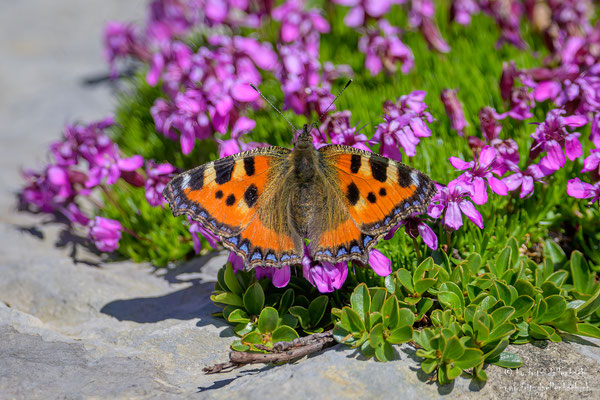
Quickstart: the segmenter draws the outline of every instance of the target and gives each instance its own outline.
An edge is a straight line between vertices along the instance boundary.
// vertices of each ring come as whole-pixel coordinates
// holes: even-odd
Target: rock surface
[[[114,104],[110,84],[88,86],[82,82],[107,74],[107,68],[101,59],[100,37],[102,24],[109,19],[143,21],[145,2],[136,1],[23,0],[3,3],[0,15],[0,50],[3,55],[0,69],[0,255],[0,398],[228,398],[425,398],[452,397],[504,399],[515,398],[600,398],[596,383],[600,377],[600,342],[568,336],[563,343],[516,346],[511,350],[521,355],[526,365],[515,371],[488,366],[489,383],[482,385],[461,376],[453,385],[441,387],[427,382],[410,347],[399,345],[397,361],[388,363],[360,360],[353,351],[338,347],[292,364],[280,366],[249,366],[226,374],[203,375],[202,366],[227,360],[228,347],[234,338],[223,322],[210,316],[216,309],[209,301],[216,271],[225,261],[225,254],[201,258],[162,274],[149,266],[125,262],[104,262],[47,216],[17,213],[15,195],[21,184],[19,169],[24,166],[40,166],[48,143],[57,138],[65,121],[99,119],[109,114]]]

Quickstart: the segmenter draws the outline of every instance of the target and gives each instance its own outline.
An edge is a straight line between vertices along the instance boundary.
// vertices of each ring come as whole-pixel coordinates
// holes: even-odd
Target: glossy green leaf
[[[587,293],[591,287],[593,280],[590,275],[589,267],[582,253],[576,250],[571,253],[570,267],[573,283],[577,291],[581,293]]]
[[[588,323],[579,323],[577,324],[578,334],[590,337],[592,337],[600,339],[600,328],[596,326],[592,325]]]
[[[259,315],[263,308],[265,299],[264,292],[260,284],[256,283],[250,285],[244,294],[243,299],[243,304],[245,308],[250,315]]]
[[[298,333],[290,327],[285,325],[282,325],[273,331],[272,340],[274,343],[284,341],[291,341],[299,337]]]
[[[384,362],[388,361],[392,361],[394,358],[394,352],[393,348],[391,344],[387,342],[384,342],[383,344],[375,349],[375,356],[377,360]]]
[[[509,305],[512,304],[512,295],[509,287],[503,282],[496,280],[494,282],[494,286],[496,290],[499,299],[503,301],[505,305]]]
[[[504,351],[495,358],[486,360],[486,362],[505,368],[518,368],[522,366],[523,362],[519,355],[510,352]]]
[[[293,306],[289,308],[289,313],[297,318],[300,324],[303,329],[307,329],[311,327],[310,316],[308,309],[301,306]],[[349,326],[344,325],[345,329],[352,330]]]
[[[412,340],[413,330],[412,326],[404,326],[391,330],[391,331],[387,339],[388,342],[394,344],[404,343]]]
[[[467,348],[459,359],[454,360],[454,365],[464,370],[472,368],[479,364],[483,362],[483,354],[481,350],[472,348]]]
[[[534,299],[529,296],[525,295],[521,295],[514,301],[512,305],[515,309],[515,312],[512,317],[514,319],[518,318],[528,313],[533,307],[535,303]]]
[[[450,308],[454,310],[459,311],[461,310],[461,302],[457,295],[455,293],[447,291],[443,291],[438,293],[438,299],[441,303]]]
[[[368,340],[364,341],[360,347],[361,354],[365,357],[370,358],[375,356],[375,348],[373,348]]]
[[[377,288],[372,292],[371,297],[371,303],[370,312],[372,313],[377,311],[381,311],[381,309],[385,300],[387,293],[386,289],[381,288]]]
[[[325,295],[321,295],[313,300],[309,305],[308,310],[310,318],[310,323],[312,327],[316,327],[322,319],[325,313],[327,306],[329,303],[329,298]]]
[[[434,263],[432,258],[430,257],[429,257],[423,261],[414,271],[412,278],[412,282],[416,291],[416,283],[419,281],[427,278],[427,271],[429,271],[433,269],[433,267]]]
[[[413,325],[415,320],[415,316],[414,314],[410,309],[406,308],[402,308],[398,310],[398,316],[399,316],[398,320],[397,327],[407,326],[411,326]]]
[[[241,340],[237,340],[233,342],[231,346],[231,349],[235,351],[242,351],[244,352],[250,350],[250,346],[243,344]]]
[[[566,279],[568,275],[569,274],[565,271],[562,270],[552,273],[546,280],[553,283],[559,288],[560,288]]]
[[[438,365],[438,361],[435,359],[427,359],[421,363],[421,367],[424,372],[428,374],[430,374],[436,369]]]
[[[342,316],[341,320],[342,326],[346,327],[348,331],[355,333],[360,332],[365,332],[365,326],[363,321],[360,317],[357,312],[352,309],[348,307],[344,307],[342,312]]]
[[[428,278],[424,279],[422,279],[417,281],[414,286],[415,292],[420,295],[421,295],[435,284],[437,281],[436,279]]]
[[[509,267],[512,255],[512,249],[509,247],[505,247],[496,258],[492,272],[500,279],[504,273]]]
[[[241,309],[234,309],[228,316],[227,320],[232,323],[248,323],[250,320],[245,310]]]
[[[242,299],[237,295],[231,292],[224,292],[226,293],[222,293],[215,295],[210,296],[211,301],[215,303],[219,303],[224,304],[236,306],[242,306],[244,305]]]
[[[363,322],[365,327],[370,327],[369,319],[370,309],[371,300],[368,288],[365,283],[360,283],[354,290],[352,294],[350,299],[352,308],[357,314]]]
[[[280,300],[280,305],[278,310],[281,315],[283,315],[287,313],[290,307],[294,304],[295,296],[294,290],[290,288],[288,288],[283,294]]]
[[[538,323],[541,323],[554,320],[561,316],[567,308],[567,304],[565,300],[562,296],[558,295],[553,295],[546,298],[545,299],[547,306],[546,312],[544,313],[542,317],[537,320]]]
[[[263,340],[262,341],[263,338],[261,334],[255,331],[247,334],[242,337],[241,341],[242,343],[257,344],[262,344]]]
[[[398,308],[398,302],[394,294],[388,298],[385,302],[382,308],[382,322],[384,327],[393,327],[393,328],[397,327],[399,319]]]
[[[488,337],[486,341],[491,342],[505,338],[511,335],[516,331],[516,327],[511,323],[507,322],[491,330]]]
[[[495,327],[499,326],[508,320],[515,313],[515,309],[513,307],[509,306],[505,306],[497,309],[492,312],[491,316],[493,323],[493,327]]]
[[[242,296],[243,290],[235,274],[231,263],[227,263],[225,268],[224,275],[224,280],[226,285],[230,292],[232,292],[239,296]]]
[[[410,293],[414,293],[414,287],[412,281],[412,276],[410,272],[405,269],[398,269],[400,270],[396,271],[396,276],[398,280]]]
[[[384,329],[383,325],[381,324],[376,324],[372,329],[369,335],[369,341],[372,347],[376,348],[382,345],[384,341],[383,333]]]
[[[580,319],[584,319],[593,314],[600,306],[600,286],[599,284],[594,294],[583,304],[577,308],[577,315]]]
[[[578,332],[577,325],[579,321],[577,317],[577,313],[575,309],[568,308],[562,313],[560,317],[548,323],[562,331],[576,334]]]
[[[274,331],[277,327],[279,319],[279,316],[277,310],[271,307],[266,307],[261,311],[258,321],[258,326],[259,330],[263,333],[270,333]]]
[[[544,257],[549,259],[553,264],[554,270],[562,267],[565,263],[567,259],[566,255],[562,249],[557,243],[549,239],[544,242]]]
[[[477,275],[482,267],[482,259],[479,253],[471,253],[467,259],[466,264],[472,275],[475,276]]]
[[[464,346],[456,336],[452,336],[446,343],[445,347],[442,354],[442,360],[455,360],[460,358],[463,354],[465,350]]]
[[[536,292],[534,286],[528,281],[524,279],[518,279],[513,285],[516,289],[519,295],[526,295],[531,297],[532,298],[534,297]]]

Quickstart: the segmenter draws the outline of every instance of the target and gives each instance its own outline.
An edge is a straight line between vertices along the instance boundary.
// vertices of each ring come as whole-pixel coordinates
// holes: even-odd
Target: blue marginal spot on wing
[[[234,245],[236,245],[237,246],[239,239],[237,236],[232,236],[234,237],[227,238],[226,240]]]
[[[419,202],[416,200],[412,202],[412,206],[416,207],[419,206]]]
[[[359,246],[356,246],[356,245],[352,247],[350,251],[352,252],[350,253],[359,253],[361,252]]]
[[[328,249],[327,249],[323,251],[324,254],[328,256],[332,256],[332,254],[330,250]]]
[[[248,252],[248,246],[247,242],[243,242],[239,248],[245,253],[247,254]]]
[[[195,204],[190,207],[190,208],[193,212],[197,212],[198,209],[196,205]]]
[[[287,260],[291,258],[289,255],[285,254],[283,254],[280,259],[282,261],[283,261]]]
[[[272,253],[268,253],[270,254],[267,254],[266,259],[268,260],[277,261],[277,260],[276,256]]]
[[[262,259],[262,255],[260,251],[255,251],[252,255],[251,259],[252,261],[258,259]]]
[[[347,254],[347,252],[346,248],[343,247],[339,249],[337,254],[336,257],[340,257],[339,256]]]
[[[181,202],[182,198],[179,196],[178,195],[175,199],[176,205],[179,206]]]
[[[363,245],[365,246],[374,239],[371,236],[367,235],[366,235],[363,240]]]
[[[206,219],[207,217],[208,219],[208,215],[206,211],[205,210],[201,210],[200,215],[202,217]]]
[[[390,217],[386,217],[384,221],[384,224],[387,225],[390,221],[391,220]]]
[[[401,210],[400,208],[395,208],[393,212],[395,216],[396,215],[398,214],[402,211]]]

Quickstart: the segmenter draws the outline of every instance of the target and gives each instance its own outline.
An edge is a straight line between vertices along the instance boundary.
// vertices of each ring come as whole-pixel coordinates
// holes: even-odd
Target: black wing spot
[[[385,159],[374,159],[374,157],[370,157],[369,162],[373,178],[381,182],[385,182],[387,179],[387,169],[389,160]]]
[[[254,175],[255,171],[255,161],[253,156],[248,156],[250,157],[246,157],[243,159],[244,163],[244,168],[247,175],[250,176]]]
[[[387,194],[387,193],[386,189],[382,187],[381,189],[380,187],[379,194],[381,196],[386,196]]]
[[[352,206],[356,205],[360,197],[360,193],[358,188],[354,182],[351,182],[347,187],[346,197]]]
[[[371,203],[375,203],[377,200],[375,194],[373,192],[369,192],[369,194],[367,196],[367,200]]]
[[[235,164],[235,160],[232,158],[224,158],[214,162],[214,166],[216,175],[215,182],[218,184],[224,184],[230,181],[232,176],[233,171]]]
[[[226,199],[226,204],[227,206],[231,206],[235,204],[236,200],[234,194],[230,194]]]
[[[244,200],[248,208],[252,208],[256,203],[258,199],[258,190],[255,184],[251,184],[246,190],[244,193]]]
[[[205,165],[198,167],[198,169],[192,173],[191,174],[191,178],[189,184],[188,182],[188,187],[192,190],[198,190],[202,189],[204,181]]]
[[[215,198],[217,199],[221,199],[223,196],[223,192],[220,190],[218,190],[215,194]]]
[[[351,157],[351,162],[350,171],[353,173],[357,173],[359,170],[361,166],[361,156],[357,154],[352,154]]]
[[[411,172],[407,167],[400,165],[399,165],[397,170],[398,176],[398,184],[402,187],[408,187],[412,185],[413,181],[411,176]]]

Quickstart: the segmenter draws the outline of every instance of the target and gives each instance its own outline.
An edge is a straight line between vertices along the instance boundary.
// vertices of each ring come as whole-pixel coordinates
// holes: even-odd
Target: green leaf
[[[393,348],[390,343],[386,342],[383,343],[383,344],[375,349],[375,356],[378,360],[382,362],[391,361],[394,359],[394,352]]]
[[[493,327],[495,327],[499,326],[508,320],[515,313],[515,309],[513,307],[509,306],[505,306],[499,308],[492,312],[491,316],[493,323]]]
[[[567,308],[561,315],[559,318],[555,319],[548,323],[562,331],[576,334],[578,331],[577,326],[578,320],[576,310],[571,308]]]
[[[309,311],[305,308],[301,306],[293,306],[289,308],[289,313],[297,318],[298,318],[300,324],[303,329],[308,329],[311,327],[310,322],[310,316]],[[351,330],[349,326],[344,326],[347,330]]]
[[[565,263],[567,259],[566,255],[562,249],[557,243],[549,239],[544,242],[545,246],[544,247],[544,258],[549,258],[553,265],[554,270],[561,268]]]
[[[525,295],[521,295],[514,301],[512,305],[515,309],[515,312],[512,317],[514,319],[518,318],[528,313],[533,307],[535,303],[534,299],[529,296]]]
[[[462,291],[456,283],[449,281],[444,283],[440,286],[440,287],[439,291],[447,291],[452,292],[456,295],[459,300],[461,310],[465,305],[464,300],[464,296]]]
[[[248,287],[243,297],[243,305],[250,315],[259,315],[263,308],[265,299],[264,292],[260,284],[254,283]]]
[[[577,308],[577,315],[580,319],[584,319],[593,314],[600,306],[600,286],[599,284],[594,294],[583,304]]]
[[[571,273],[574,285],[577,291],[581,293],[588,293],[593,282],[593,280],[590,275],[589,267],[582,253],[576,250],[571,253],[570,265]]]
[[[369,358],[376,356],[375,355],[375,349],[371,346],[369,341],[367,340],[368,341],[364,341],[360,347],[360,351],[363,356]]]
[[[233,270],[232,264],[229,261],[226,265],[224,275],[224,280],[226,285],[229,290],[237,295],[241,296],[243,294],[243,290]]]
[[[370,327],[369,319],[370,309],[371,300],[368,288],[365,283],[360,283],[354,290],[352,294],[350,299],[352,308],[360,317],[363,322],[365,327]]]
[[[508,345],[510,340],[506,339],[501,339],[493,348],[485,350],[488,352],[484,354],[485,361],[486,360],[487,362],[487,359],[492,359],[498,357],[500,353],[502,353]],[[488,347],[487,345],[486,348]]]
[[[299,337],[298,333],[290,327],[285,325],[282,325],[273,331],[272,340],[274,343],[284,341],[291,341]]]
[[[388,327],[395,328],[398,326],[399,318],[398,307],[398,303],[397,299],[395,295],[388,298],[385,302],[382,308],[382,318],[383,326],[387,328]]]
[[[350,332],[354,333],[365,332],[365,326],[363,321],[360,317],[357,312],[352,309],[348,307],[344,307],[342,313],[341,324]]]
[[[505,305],[508,305],[512,304],[512,297],[510,289],[510,288],[504,283],[500,281],[496,280],[494,282],[494,286],[496,289],[498,296],[499,299],[503,301]]]
[[[369,341],[372,347],[376,348],[382,345],[384,341],[383,333],[384,329],[383,325],[381,324],[376,324],[372,329],[369,335]]]
[[[399,327],[406,326],[411,326],[413,325],[415,320],[415,316],[414,314],[410,309],[406,308],[402,308],[398,310],[398,315],[399,317],[397,326]]]
[[[414,286],[415,290],[417,294],[421,295],[436,283],[437,281],[436,279],[428,278],[424,279],[422,279],[417,281]]]
[[[461,302],[457,295],[455,293],[447,291],[440,291],[438,294],[438,299],[441,303],[450,308],[458,312],[462,311],[461,310]]]
[[[442,360],[455,360],[460,358],[463,354],[465,350],[464,346],[456,336],[452,336],[446,343],[444,350],[442,354]]]
[[[417,305],[417,311],[418,313],[416,319],[419,320],[424,316],[427,311],[431,308],[433,304],[433,300],[431,298],[427,297],[428,298],[423,298]]]
[[[551,274],[546,280],[553,283],[559,288],[560,288],[566,279],[568,275],[569,274],[565,271],[561,270],[562,271],[557,271]]]
[[[531,297],[532,298],[534,297],[536,292],[533,285],[528,281],[523,279],[519,279],[513,284],[516,289],[519,295],[526,295]]]
[[[434,359],[426,359],[421,363],[421,367],[423,371],[427,374],[430,374],[437,368],[438,364],[438,360]]]
[[[486,362],[505,368],[518,368],[522,366],[523,362],[519,355],[509,352],[505,351],[495,358],[486,360]]]
[[[482,259],[479,253],[471,253],[467,259],[466,262],[468,268],[473,276],[476,276],[479,272],[481,268],[482,264]]]
[[[547,306],[546,312],[544,313],[542,317],[537,320],[538,323],[542,323],[554,320],[561,316],[566,309],[567,309],[567,305],[565,300],[562,296],[558,295],[553,295],[546,298],[545,299]]]
[[[243,336],[250,332],[251,332],[256,329],[255,328],[254,324],[250,322],[246,323],[240,323],[235,325],[234,328],[234,332],[239,336]]]
[[[374,289],[372,294],[371,295],[372,300],[371,303],[370,311],[371,313],[375,312],[380,311],[384,303],[387,293],[385,289],[381,288],[378,288]]]
[[[242,337],[241,340],[242,343],[257,344],[262,344],[262,339],[263,339],[262,335],[258,332],[254,331],[247,334]]]
[[[391,331],[387,339],[388,343],[396,344],[408,342],[412,339],[413,334],[413,330],[412,326],[402,326]]]
[[[281,315],[283,315],[287,313],[290,307],[294,304],[294,300],[295,294],[293,289],[289,288],[283,293],[283,294],[280,300],[280,305],[278,310]]]
[[[310,318],[310,322],[312,327],[316,327],[324,316],[329,300],[328,296],[322,295],[313,300],[310,304],[308,310]]]
[[[515,325],[511,323],[505,323],[491,330],[488,339],[485,341],[489,342],[493,342],[502,338],[506,338],[516,331]]]
[[[237,340],[233,342],[231,346],[231,349],[235,351],[242,351],[244,352],[250,350],[250,348],[249,346],[242,343],[241,340]]]
[[[227,320],[231,323],[248,323],[250,320],[245,310],[241,309],[234,309],[228,316]]]
[[[261,333],[270,333],[274,331],[277,327],[279,319],[279,316],[277,310],[271,307],[266,307],[261,311],[258,321],[258,327]]]
[[[592,325],[588,323],[579,323],[577,324],[578,334],[590,337],[592,337],[600,339],[600,328],[596,326]]]
[[[512,253],[512,249],[509,247],[505,247],[500,253],[496,259],[492,272],[498,277],[496,278],[501,278],[505,271],[509,268],[509,264],[511,260]]]
[[[466,348],[464,352],[460,358],[454,360],[454,365],[464,370],[467,369],[472,368],[479,364],[483,362],[483,354],[481,350],[473,348]]]
[[[553,332],[548,331],[541,326],[534,322],[530,322],[529,325],[529,333],[532,338],[537,339],[548,339]],[[547,327],[553,330],[551,331],[554,331],[551,327]]]
[[[224,292],[226,293],[222,293],[215,295],[210,296],[211,301],[215,303],[219,303],[224,304],[235,306],[243,306],[243,302],[241,298],[237,295],[231,292]]]
[[[284,315],[280,318],[280,322],[279,325],[281,326],[285,325],[290,327],[294,329],[297,327],[299,321],[298,318],[289,313]]]
[[[416,290],[416,283],[421,280],[426,278],[427,274],[427,271],[433,269],[433,264],[434,266],[433,259],[429,257],[423,261],[416,269],[413,274],[412,278],[412,282]]]
[[[412,276],[410,272],[405,269],[398,269],[400,270],[396,271],[396,276],[398,280],[410,293],[414,293],[415,292],[414,287],[412,281]]]

